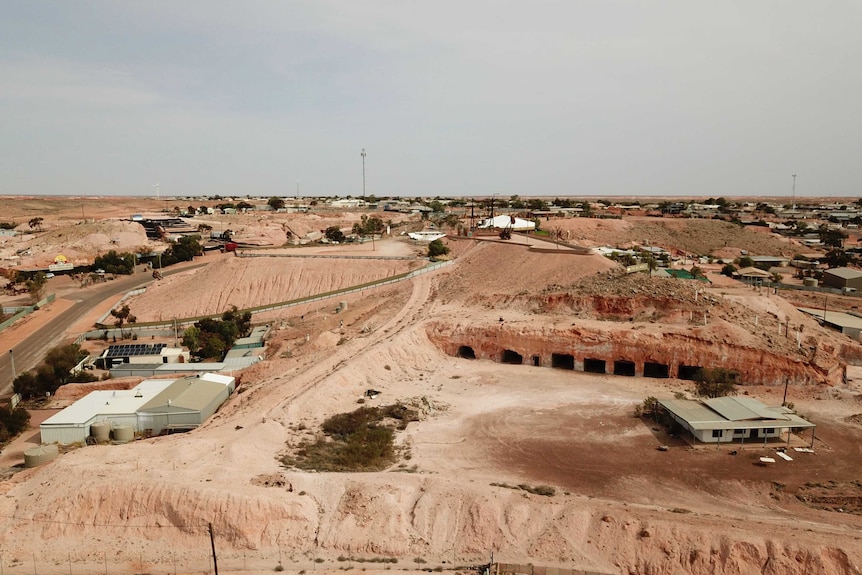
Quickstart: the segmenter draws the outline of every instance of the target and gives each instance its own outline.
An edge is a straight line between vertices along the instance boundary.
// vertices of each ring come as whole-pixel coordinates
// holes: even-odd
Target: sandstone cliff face
[[[660,333],[615,327],[601,330],[593,328],[573,326],[565,329],[533,328],[521,325],[471,326],[442,323],[438,321],[427,324],[427,336],[436,346],[449,355],[456,356],[470,347],[476,358],[503,362],[505,350],[511,350],[524,358],[524,363],[554,368],[554,355],[573,355],[574,370],[583,370],[585,360],[604,360],[606,373],[614,373],[614,361],[634,362],[635,375],[643,375],[647,363],[666,366],[669,377],[685,376],[685,367],[722,367],[739,372],[741,383],[782,385],[786,382],[809,385],[820,384],[834,385],[842,382],[844,363],[828,349],[813,357],[800,354],[789,356],[772,352],[768,349],[743,345],[726,338],[716,339],[706,330],[667,330]]]
[[[45,490],[23,507],[32,518],[3,519],[5,557],[27,557],[36,543],[49,558],[53,546],[86,538],[107,541],[120,532],[124,546],[138,550],[148,563],[165,563],[177,549],[194,548],[206,540],[208,524],[212,523],[221,551],[289,549],[292,556],[318,557],[332,563],[337,556],[423,558],[429,563],[482,564],[493,550],[498,560],[530,556],[536,564],[559,565],[607,573],[698,574],[758,572],[780,574],[858,574],[853,562],[851,535],[835,527],[835,534],[805,531],[805,524],[779,523],[777,518],[730,531],[711,515],[672,513],[668,510],[570,496],[540,497],[502,488],[456,485],[443,478],[400,476],[397,485],[383,473],[369,474],[360,481],[332,474],[285,476],[295,490],[237,485],[234,490],[221,486],[205,488],[150,481],[116,486],[102,478],[83,487],[72,502],[61,498],[56,490]],[[81,470],[66,469],[82,482]]]

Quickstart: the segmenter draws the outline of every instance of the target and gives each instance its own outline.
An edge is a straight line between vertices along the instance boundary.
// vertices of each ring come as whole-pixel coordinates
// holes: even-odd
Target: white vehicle
[[[55,274],[50,272],[44,274],[46,279],[50,279],[55,277]]]
[[[446,236],[446,234],[438,231],[428,230],[429,231],[412,232],[408,232],[408,236],[412,239],[417,241],[421,241],[430,242],[442,238]]]

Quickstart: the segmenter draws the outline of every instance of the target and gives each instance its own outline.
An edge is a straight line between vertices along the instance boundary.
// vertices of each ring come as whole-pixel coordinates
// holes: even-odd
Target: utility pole
[[[796,207],[796,203],[795,199],[796,197],[795,186],[796,178],[796,174],[792,174],[792,209],[795,213]]]
[[[364,200],[366,193],[366,185],[365,164],[366,152],[364,147],[361,152],[362,162],[362,196]]]
[[[14,358],[14,354],[12,349],[9,350],[11,365],[12,374],[13,382],[17,377],[17,376]]]
[[[214,575],[218,575],[217,559],[216,554],[214,539],[213,528],[211,523],[209,523],[208,528],[211,542],[212,554],[214,570]]]

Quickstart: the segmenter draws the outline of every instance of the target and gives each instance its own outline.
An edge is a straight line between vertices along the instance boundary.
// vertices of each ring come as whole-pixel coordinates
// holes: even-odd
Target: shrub
[[[434,257],[442,256],[447,254],[450,252],[450,248],[444,244],[439,238],[429,243],[428,250],[428,256],[433,258]]]

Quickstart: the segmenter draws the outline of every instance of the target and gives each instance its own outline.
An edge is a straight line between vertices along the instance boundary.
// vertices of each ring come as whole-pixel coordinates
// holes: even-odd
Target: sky
[[[238,0],[0,1],[0,195],[153,195],[170,196],[356,196],[364,194],[382,196],[460,197],[500,195],[600,198],[606,196],[791,196],[795,178],[796,196],[862,196],[862,33],[862,2],[819,0],[559,0]]]

